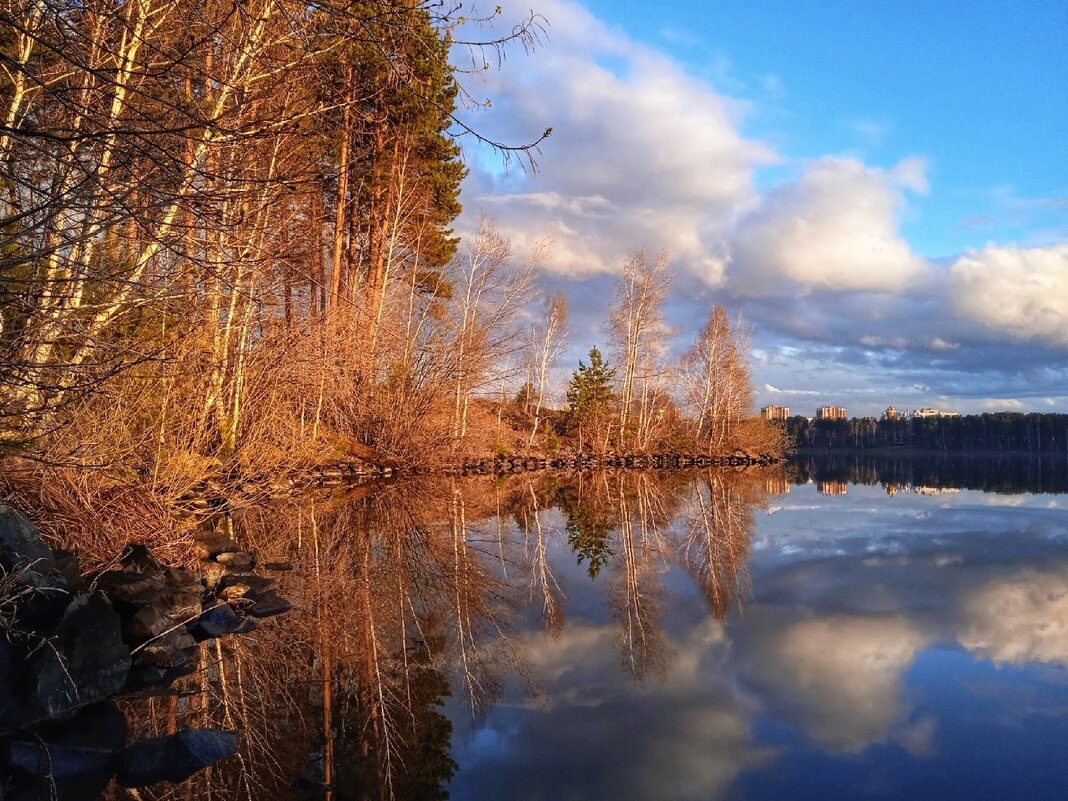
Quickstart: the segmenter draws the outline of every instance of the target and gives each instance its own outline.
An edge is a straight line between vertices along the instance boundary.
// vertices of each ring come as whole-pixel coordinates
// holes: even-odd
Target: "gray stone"
[[[244,618],[238,617],[230,627],[228,633],[232,635],[242,635],[254,631],[258,628],[258,624],[256,620],[249,618]]]
[[[168,588],[160,593],[151,603],[167,615],[176,621],[185,622],[191,622],[197,619],[202,611],[202,593],[199,589],[195,591],[183,589],[172,589]]]
[[[216,562],[223,565],[233,572],[245,572],[253,569],[258,565],[258,560],[255,554],[242,551],[219,553],[215,559]]]
[[[277,579],[249,574],[225,575],[220,582],[220,587],[223,591],[231,587],[243,587],[247,588],[241,595],[258,595],[277,590],[279,586]]]
[[[23,787],[38,791],[35,797],[65,799],[90,799],[99,797],[118,768],[120,756],[125,746],[127,727],[125,717],[109,702],[91,706],[80,711],[61,731],[11,743],[8,755],[8,765]]]
[[[0,503],[0,567],[9,574],[18,574],[20,585],[33,591],[19,603],[17,621],[19,628],[25,630],[50,629],[56,624],[70,600],[70,587],[51,550],[40,538],[38,530],[26,517],[8,504]]]
[[[202,573],[206,587],[210,590],[214,590],[218,585],[224,575],[226,575],[226,568],[221,564],[208,560],[201,563]]]
[[[131,543],[125,547],[120,559],[122,565],[128,572],[136,572],[154,576],[162,576],[165,569],[163,564],[159,562],[145,545],[138,543]]]
[[[49,642],[38,648],[28,662],[22,684],[26,707],[35,718],[58,717],[77,707],[115,695],[124,688],[131,663],[129,650],[121,639],[120,620],[107,599],[98,593],[78,597],[67,609]]]
[[[183,627],[150,641],[138,650],[133,656],[138,665],[148,665],[168,669],[184,666],[190,658],[196,643],[194,639]]]
[[[166,585],[160,578],[144,574],[122,571],[108,571],[98,575],[94,582],[96,588],[107,595],[114,603],[141,606],[153,603],[160,593],[166,591]]]
[[[254,603],[247,609],[247,613],[252,616],[258,618],[264,618],[274,616],[288,611],[292,608],[292,604],[284,598],[273,592],[268,592],[256,597]]]
[[[175,620],[153,606],[144,606],[137,611],[123,627],[124,640],[130,644],[142,642],[161,635],[177,626]]]
[[[190,730],[186,729],[170,736],[140,741],[127,748],[122,757],[121,765],[116,778],[119,785],[128,788],[142,787],[163,781],[181,782],[200,770],[235,753],[237,745],[237,733],[212,730]]]
[[[214,608],[204,611],[197,622],[190,627],[190,631],[196,640],[201,640],[217,638],[233,633],[232,628],[237,625],[238,618],[231,607],[225,603]]]

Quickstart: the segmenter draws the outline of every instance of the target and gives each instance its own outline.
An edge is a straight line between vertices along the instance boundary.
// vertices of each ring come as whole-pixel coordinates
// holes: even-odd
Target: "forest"
[[[900,419],[853,418],[848,420],[820,420],[810,421],[803,417],[790,417],[783,425],[790,442],[797,448],[837,449],[908,448],[930,451],[972,451],[998,453],[1016,452],[1062,454],[1068,452],[1068,414],[999,412],[974,415]]]
[[[520,256],[487,218],[463,242],[455,232],[467,142],[531,170],[549,128],[518,144],[488,141],[457,110],[491,103],[473,94],[479,72],[496,68],[507,51],[539,48],[548,22],[533,12],[498,37],[493,32],[500,7],[481,20],[464,17],[460,4],[397,0],[326,3],[202,0],[2,0],[0,17],[0,457],[5,460],[5,495],[26,500],[43,484],[88,506],[135,486],[167,504],[210,475],[251,484],[312,464],[359,458],[433,467],[472,453],[579,450],[727,452],[738,448],[777,453],[779,431],[752,419],[745,327],[717,306],[683,358],[670,359],[662,307],[672,279],[665,254],[650,258],[640,246],[623,257],[606,335],[606,353],[572,375],[566,408],[554,408],[549,396],[567,340],[567,301],[541,290],[541,272],[551,237]],[[490,34],[482,41],[467,41],[469,30]]]

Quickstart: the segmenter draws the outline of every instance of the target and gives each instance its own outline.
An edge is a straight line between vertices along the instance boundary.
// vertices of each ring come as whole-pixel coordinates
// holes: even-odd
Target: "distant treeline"
[[[994,493],[1068,493],[1068,461],[1062,454],[953,452],[913,454],[894,452],[852,452],[844,451],[818,453],[811,451],[795,454],[786,469],[786,479],[795,484],[830,482],[842,482],[872,486],[881,485],[889,489],[905,486],[968,489]]]
[[[839,448],[862,449],[903,446],[922,450],[1054,453],[1068,453],[1068,414],[999,412],[968,416],[897,419],[853,418],[846,420],[810,420],[797,415],[784,422],[790,440],[799,448]]]

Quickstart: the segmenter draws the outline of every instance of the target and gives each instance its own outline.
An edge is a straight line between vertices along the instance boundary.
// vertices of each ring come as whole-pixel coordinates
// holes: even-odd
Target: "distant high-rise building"
[[[819,420],[843,420],[847,419],[846,410],[844,407],[830,405],[821,407],[817,411],[816,418]]]
[[[769,420],[773,420],[786,421],[790,416],[790,408],[776,405],[770,405],[762,408],[760,412],[762,417]]]
[[[889,420],[887,421],[899,419],[899,414],[897,410],[891,405],[887,407],[884,415],[884,419]]]

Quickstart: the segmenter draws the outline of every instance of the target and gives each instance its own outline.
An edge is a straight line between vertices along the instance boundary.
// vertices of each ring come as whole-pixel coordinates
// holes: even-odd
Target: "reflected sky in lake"
[[[959,487],[943,492],[926,472],[922,486],[851,483],[838,472],[825,480],[807,468],[786,491],[732,504],[733,520],[725,524],[710,484],[689,484],[690,497],[663,515],[644,515],[639,496],[615,523],[608,556],[594,579],[573,548],[576,510],[554,506],[536,512],[540,533],[531,555],[542,542],[544,564],[523,576],[525,594],[505,647],[516,668],[505,675],[499,701],[474,714],[461,691],[445,707],[454,725],[450,752],[460,768],[448,787],[453,799],[591,799],[1068,798],[1068,494],[994,494]],[[723,545],[723,525],[745,528],[747,544]],[[697,535],[710,517],[715,531],[708,539]],[[548,614],[546,598],[555,598],[560,609]],[[787,489],[785,482],[767,481],[770,490]]]

